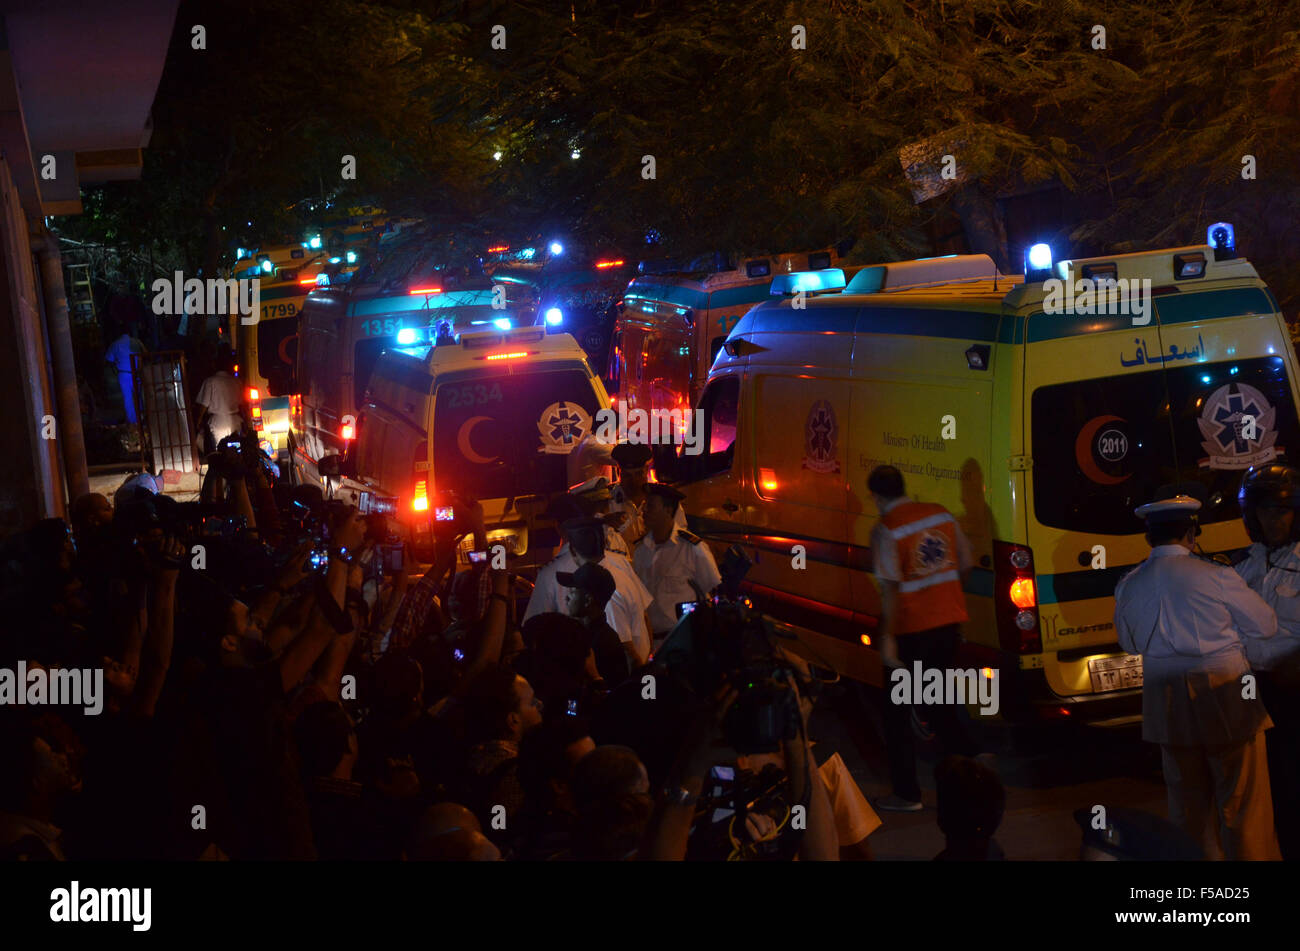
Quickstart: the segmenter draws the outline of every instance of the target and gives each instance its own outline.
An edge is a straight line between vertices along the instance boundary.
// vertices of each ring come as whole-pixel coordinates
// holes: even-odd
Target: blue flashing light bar
[[[800,292],[814,292],[837,291],[846,288],[846,280],[843,270],[839,268],[828,268],[815,271],[805,271],[779,275],[773,279],[770,290],[771,296],[780,296],[794,294]]]

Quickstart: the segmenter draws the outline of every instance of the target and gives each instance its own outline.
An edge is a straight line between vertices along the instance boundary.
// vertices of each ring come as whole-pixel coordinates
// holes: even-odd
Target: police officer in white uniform
[[[604,524],[600,520],[583,516],[577,504],[570,496],[562,496],[550,512],[563,520],[560,527],[566,540],[556,557],[538,571],[536,583],[521,623],[540,613],[563,612],[566,588],[558,582],[558,573],[573,573],[582,563],[595,562],[605,568],[614,578],[616,589],[606,606],[606,619],[622,640],[633,644],[638,663],[644,663],[652,650],[646,612],[651,604],[652,598],[625,557],[604,551]]]
[[[1245,559],[1234,566],[1243,579],[1277,614],[1279,632],[1269,643],[1271,656],[1252,663],[1259,677],[1261,697],[1275,726],[1266,732],[1267,755],[1273,802],[1285,805],[1300,800],[1300,510],[1300,470],[1276,464],[1250,469],[1244,477],[1238,497],[1243,519],[1252,544]],[[1285,860],[1300,859],[1300,826],[1289,807],[1276,810],[1275,823],[1281,852]]]
[[[1207,855],[1216,855],[1215,838],[1228,860],[1279,860],[1263,733],[1272,721],[1250,686],[1250,660],[1261,655],[1278,628],[1273,611],[1232,570],[1193,555],[1200,501],[1182,495],[1140,506],[1135,513],[1146,521],[1150,556],[1120,581],[1115,590],[1115,625],[1122,648],[1143,657],[1143,739],[1160,745],[1171,820],[1206,847]]]
[[[651,629],[658,644],[677,623],[676,605],[699,600],[692,582],[707,596],[722,582],[712,553],[700,538],[676,525],[676,517],[684,494],[663,483],[651,483],[646,486],[647,496],[643,511],[648,532],[634,550],[633,563],[638,575],[654,599],[650,609]]]
[[[621,513],[623,517],[619,530],[629,545],[634,547],[645,535],[647,530],[643,513],[647,498],[646,489],[651,484],[648,480],[652,451],[649,445],[636,443],[621,443],[612,450],[611,456],[619,471],[619,481],[611,485],[611,502],[609,508],[610,514]],[[686,529],[688,525],[684,511],[679,504],[675,518],[677,528]]]
[[[592,478],[569,489],[569,493],[577,500],[585,515],[601,519],[605,524],[605,548],[607,552],[621,555],[631,561],[631,551],[624,537],[613,525],[608,513],[611,496],[608,480],[602,476]]]

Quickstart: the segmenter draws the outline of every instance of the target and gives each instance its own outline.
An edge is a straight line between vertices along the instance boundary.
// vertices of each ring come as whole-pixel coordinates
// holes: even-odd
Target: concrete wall
[[[0,537],[25,528],[40,518],[65,514],[64,487],[56,439],[42,438],[46,418],[56,416],[49,377],[48,349],[26,220],[5,158],[0,157]]]

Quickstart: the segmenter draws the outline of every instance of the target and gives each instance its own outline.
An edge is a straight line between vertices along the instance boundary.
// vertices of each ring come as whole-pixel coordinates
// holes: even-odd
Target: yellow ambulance
[[[481,502],[490,545],[500,544],[515,557],[512,567],[546,563],[559,539],[552,529],[541,539],[532,531],[549,498],[568,491],[567,456],[595,429],[611,402],[599,377],[593,372],[580,345],[569,334],[548,334],[543,326],[461,333],[456,339],[417,351],[400,348],[387,351],[376,361],[357,426],[354,479],[366,494],[397,498],[397,518],[408,525],[417,551],[428,555],[435,532],[457,519],[457,500]]]
[[[1200,543],[1208,555],[1248,545],[1236,499],[1243,470],[1252,465],[1300,459],[1297,363],[1277,301],[1248,261],[1236,256],[1230,226],[1218,225],[1205,245],[1053,263],[1046,245],[1035,246],[1023,276],[1002,275],[981,255],[865,267],[840,294],[781,296],[752,309],[741,319],[718,354],[699,404],[707,424],[702,455],[667,457],[661,476],[679,482],[692,528],[721,550],[738,542],[756,561],[748,576],[749,597],[794,637],[808,658],[866,682],[880,683],[879,655],[869,645],[879,609],[869,544],[878,515],[864,482],[875,465],[890,464],[902,471],[910,497],[948,507],[972,542],[976,566],[966,584],[969,612],[963,665],[1000,670],[1003,711],[1116,723],[1132,721],[1140,710],[1141,659],[1121,652],[1113,622],[1115,583],[1150,551],[1133,510],[1166,486],[1197,482],[1206,494]]]

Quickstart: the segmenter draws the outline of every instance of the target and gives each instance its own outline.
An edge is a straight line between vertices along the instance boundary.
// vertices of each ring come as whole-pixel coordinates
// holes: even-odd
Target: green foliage
[[[1069,191],[1071,253],[1093,253],[1201,241],[1207,224],[1222,217],[1237,223],[1242,245],[1288,303],[1300,300],[1300,270],[1290,266],[1289,232],[1300,204],[1300,1],[1192,3],[956,0],[753,0],[742,5],[700,0],[471,2],[186,2],[155,107],[156,128],[142,183],[106,187],[88,206],[80,231],[142,248],[172,243],[191,263],[210,258],[214,234],[251,241],[301,226],[305,200],[365,195],[392,210],[419,213],[457,242],[558,232],[636,252],[647,229],[659,230],[672,252],[810,247],[853,238],[858,259],[924,254],[928,221],[974,195],[992,209],[993,198],[1056,185]],[[917,145],[955,157],[965,191],[916,204],[899,153]],[[208,51],[190,50],[188,23],[208,25]],[[357,156],[358,182],[339,181],[341,155]],[[1258,180],[1240,178],[1245,153],[1258,159]],[[505,50],[491,48],[496,24],[507,27]],[[807,49],[790,45],[795,24],[806,29]],[[645,155],[655,156],[657,178],[641,177]],[[1105,27],[1106,49],[1093,48],[1094,26]]]

